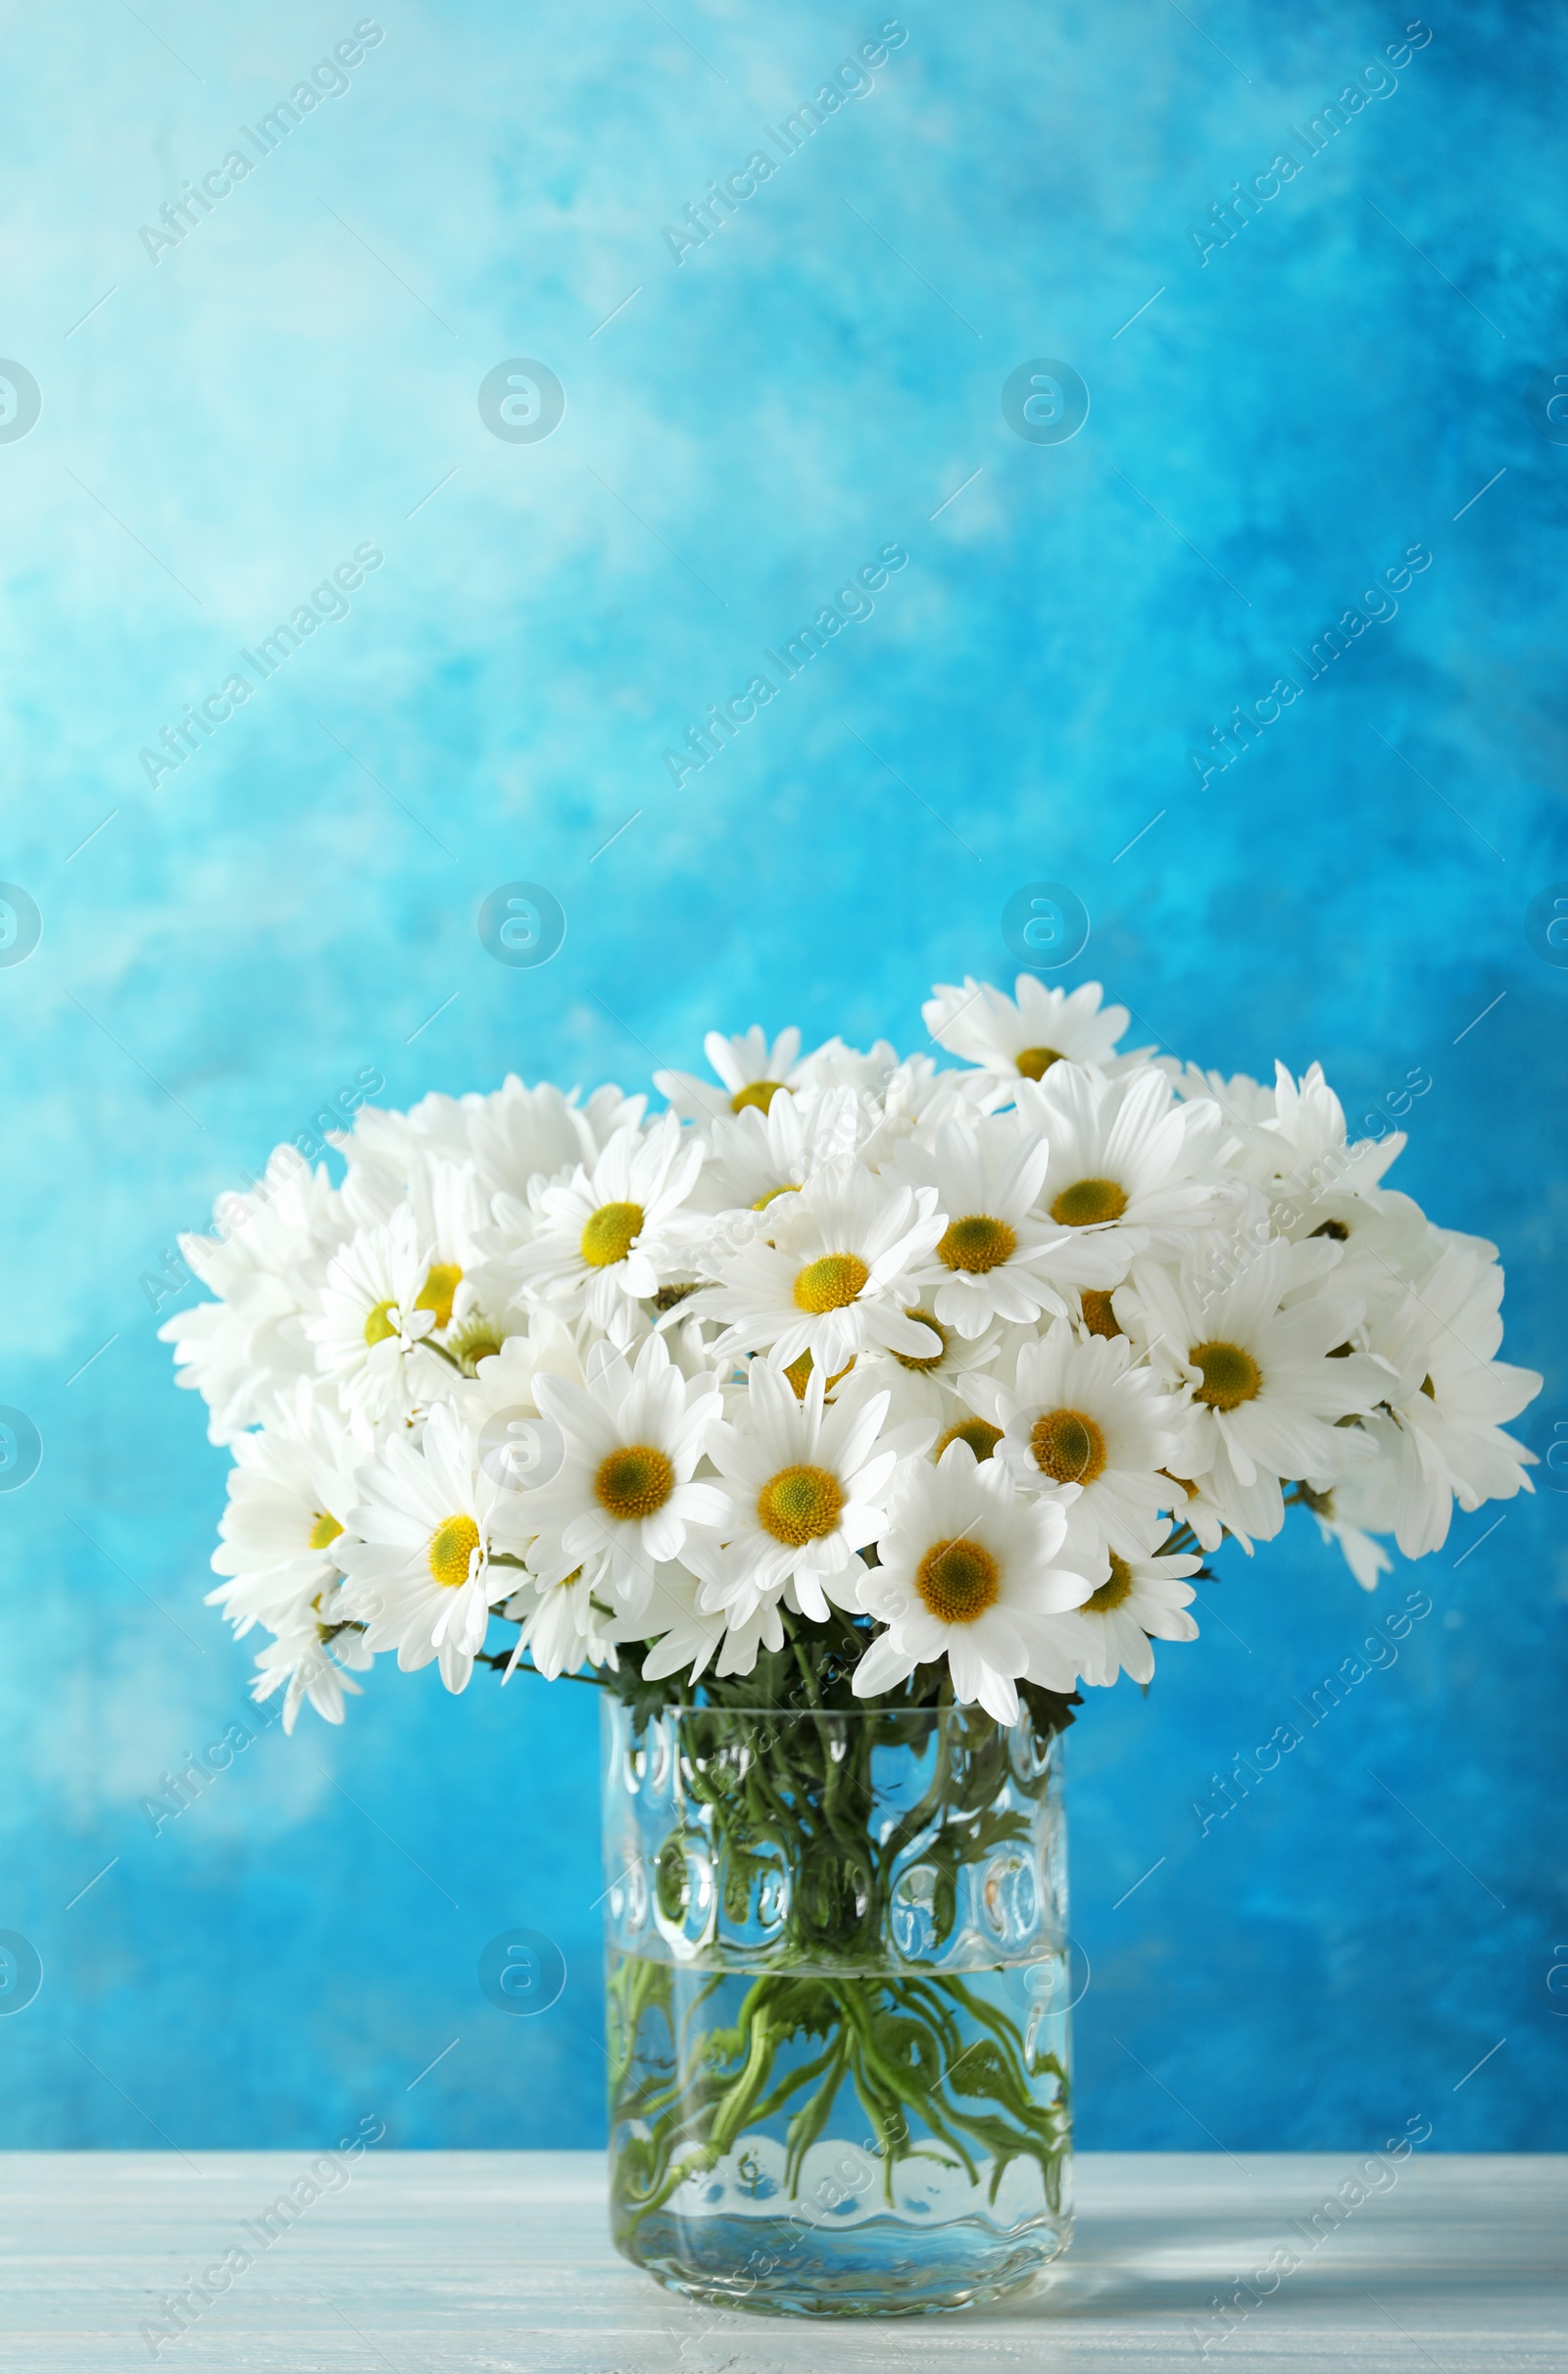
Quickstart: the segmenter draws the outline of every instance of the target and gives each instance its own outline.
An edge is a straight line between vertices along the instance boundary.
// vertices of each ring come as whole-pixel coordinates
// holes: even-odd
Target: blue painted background
[[[590,2144],[602,2134],[594,1699],[586,1689],[375,1675],[344,1731],[272,1729],[157,1838],[136,1801],[242,1710],[250,1657],[201,1606],[225,1466],[172,1374],[142,1280],[174,1238],[367,1063],[399,1102],[523,1073],[646,1087],[655,1062],[695,1067],[710,1022],[919,1041],[918,1003],[932,977],[1008,973],[1000,912],[1022,882],[1069,883],[1094,917],[1083,964],[1138,1013],[1137,1035],[1231,1069],[1322,1059],[1359,1115],[1419,1065],[1432,1075],[1396,1181],[1505,1249],[1509,1354],[1547,1372],[1532,1440],[1568,1415],[1562,1289],[1565,974],[1530,946],[1526,908],[1568,869],[1561,671],[1567,460],[1525,392],[1567,348],[1561,15],[1522,5],[1450,11],[1396,80],[1223,248],[1186,234],[1401,30],[1396,7],[1131,4],[905,10],[908,38],[723,230],[677,264],[662,232],[883,23],[874,7],[387,5],[384,39],[257,171],[154,265],[138,233],[354,24],[353,6],[59,5],[13,27],[0,112],[5,348],[44,390],[37,427],[0,448],[6,750],[0,872],[37,900],[42,945],[0,977],[8,1155],[0,1170],[0,1395],[41,1428],[42,1469],[0,1503],[0,1920],[41,1951],[44,1990],[0,2031],[0,2144],[304,2146],[373,2110],[401,2145]],[[1095,1974],[1078,2018],[1082,2138],[1090,2146],[1351,2147],[1430,2116],[1436,2149],[1568,2147],[1567,2023],[1545,1974],[1568,1926],[1561,1815],[1567,1497],[1546,1491],[1467,1519],[1419,1576],[1436,1605],[1401,1650],[1206,1838],[1191,1806],[1362,1638],[1372,1609],[1308,1529],[1222,1568],[1200,1646],[1090,1706],[1073,1739],[1075,1926]],[[675,791],[662,754],[891,540],[911,564],[722,756]],[[153,790],[136,755],[365,540],[386,563],[235,717]],[[1434,556],[1398,605],[1201,792],[1189,759],[1413,542]],[[564,951],[540,970],[504,969],[476,937],[480,900],[518,876],[551,885],[569,917]],[[570,1979],[548,2015],[507,2019],[477,1990],[479,1949],[517,1924],[559,1939]],[[1011,433],[1000,387],[1034,357],[1066,359],[1092,390],[1084,432],[1054,448]],[[548,362],[568,404],[548,441],[503,443],[475,407],[484,373],[517,354]]]

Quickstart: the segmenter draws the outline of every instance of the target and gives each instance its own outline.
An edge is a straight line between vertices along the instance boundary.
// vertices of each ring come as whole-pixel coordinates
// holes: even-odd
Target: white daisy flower
[[[1024,1333],[994,1323],[972,1338],[960,1335],[955,1326],[938,1320],[928,1302],[906,1306],[904,1316],[932,1335],[932,1349],[918,1354],[874,1350],[858,1358],[852,1375],[864,1390],[883,1389],[889,1393],[889,1425],[898,1426],[923,1424],[929,1434],[951,1426],[976,1397],[969,1392],[969,1381],[1005,1358],[1004,1346]]]
[[[401,1204],[385,1224],[360,1230],[329,1263],[318,1315],[307,1322],[307,1332],[315,1344],[318,1369],[338,1393],[349,1415],[376,1426],[406,1414],[416,1395],[408,1357],[435,1326],[441,1281],[432,1294],[425,1291],[432,1270],[428,1251],[419,1241],[412,1209]]]
[[[1325,1493],[1303,1488],[1303,1495],[1324,1542],[1338,1546],[1356,1582],[1367,1592],[1375,1589],[1381,1575],[1393,1571],[1393,1559],[1376,1535],[1395,1530],[1399,1469],[1399,1431],[1392,1418],[1376,1413],[1360,1422],[1378,1456],[1360,1462]]]
[[[1313,1063],[1298,1084],[1283,1063],[1276,1063],[1276,1119],[1265,1131],[1280,1140],[1279,1168],[1283,1176],[1359,1193],[1374,1187],[1406,1144],[1405,1132],[1396,1131],[1350,1144],[1342,1103],[1325,1081],[1321,1064]]]
[[[530,1193],[536,1218],[532,1239],[511,1258],[511,1272],[520,1289],[602,1330],[626,1336],[637,1320],[631,1305],[655,1295],[668,1281],[688,1275],[690,1226],[683,1230],[678,1220],[702,1164],[703,1147],[667,1113],[645,1132],[618,1130],[590,1168],[579,1165],[568,1181],[537,1187]]]
[[[760,1027],[756,1025],[736,1038],[712,1030],[706,1035],[703,1048],[722,1087],[675,1070],[658,1070],[654,1075],[656,1085],[679,1117],[700,1122],[754,1107],[766,1114],[776,1094],[796,1085],[795,1068],[802,1036],[798,1028],[787,1028],[770,1044]]]
[[[1126,1336],[1079,1338],[1063,1318],[1039,1339],[1021,1346],[1011,1385],[977,1378],[971,1391],[1004,1432],[995,1452],[1026,1489],[1078,1485],[1068,1517],[1068,1556],[1098,1573],[1111,1551],[1128,1559],[1143,1554],[1151,1523],[1172,1496],[1164,1470],[1182,1440],[1185,1396],[1173,1392],[1149,1367],[1133,1365]]]
[[[1151,1067],[1113,1077],[1072,1064],[1055,1069],[1042,1085],[1021,1082],[1015,1100],[1018,1126],[1043,1135],[1051,1154],[1038,1200],[1056,1225],[1100,1241],[1121,1267],[1087,1282],[1102,1286],[1125,1274],[1132,1258],[1150,1246],[1174,1250],[1190,1246],[1195,1233],[1214,1226],[1245,1197],[1246,1189],[1215,1175],[1214,1151],[1222,1123],[1217,1106],[1176,1102],[1163,1075]]]
[[[275,1424],[236,1438],[228,1483],[228,1504],[220,1525],[220,1542],[211,1560],[213,1571],[228,1579],[207,1594],[207,1604],[222,1607],[241,1638],[260,1620],[276,1633],[294,1618],[305,1623],[337,1584],[340,1570],[333,1549],[361,1498],[358,1473],[371,1452],[368,1436],[352,1433],[331,1402],[303,1380],[281,1398]]]
[[[710,1435],[710,1456],[731,1490],[735,1513],[724,1530],[731,1569],[704,1603],[745,1623],[760,1601],[777,1599],[791,1580],[798,1610],[819,1622],[828,1619],[830,1600],[854,1607],[863,1567],[857,1554],[876,1539],[887,1522],[886,1492],[898,1461],[898,1450],[877,1444],[889,1398],[885,1391],[825,1406],[822,1374],[812,1373],[800,1400],[780,1373],[760,1358],[750,1363],[744,1423],[720,1422]]]
[[[1542,1387],[1540,1374],[1495,1360],[1503,1329],[1498,1311],[1503,1289],[1502,1271],[1468,1250],[1447,1249],[1418,1288],[1407,1289],[1393,1313],[1373,1316],[1369,1345],[1389,1369],[1380,1396],[1396,1422],[1396,1436],[1380,1433],[1393,1483],[1393,1529],[1402,1554],[1413,1558],[1442,1547],[1447,1537],[1453,1500],[1468,1512],[1493,1498],[1508,1499],[1535,1488],[1526,1470],[1537,1456],[1501,1430],[1502,1421],[1515,1417]]]
[[[173,1344],[177,1384],[200,1391],[210,1407],[209,1440],[229,1444],[242,1429],[264,1421],[275,1411],[278,1396],[316,1366],[305,1323],[317,1310],[328,1261],[351,1229],[324,1165],[313,1169],[291,1145],[274,1149],[263,1177],[249,1192],[220,1195],[215,1207],[216,1236],[181,1235],[177,1243],[188,1268],[219,1300],[177,1311],[158,1330],[160,1340]]]
[[[765,1352],[775,1367],[788,1368],[809,1352],[812,1366],[835,1378],[868,1345],[924,1356],[938,1349],[933,1332],[905,1317],[905,1307],[917,1299],[905,1280],[932,1253],[943,1226],[933,1190],[874,1177],[858,1164],[842,1162],[821,1171],[797,1194],[783,1195],[757,1218],[758,1238],[730,1250],[714,1241],[705,1264],[717,1281],[693,1299],[692,1311],[725,1323],[715,1354]]]
[[[692,1479],[723,1402],[709,1376],[690,1382],[672,1361],[662,1336],[645,1340],[634,1363],[601,1346],[581,1387],[561,1376],[535,1375],[533,1391],[541,1412],[561,1429],[562,1464],[551,1482],[516,1501],[529,1529],[540,1536],[528,1564],[541,1581],[553,1582],[580,1566],[592,1585],[621,1612],[633,1614],[646,1603],[658,1565],[680,1558],[689,1527],[722,1527],[732,1515],[728,1497],[717,1485]]]
[[[930,1037],[948,1052],[985,1070],[998,1084],[1039,1079],[1061,1061],[1114,1068],[1114,1050],[1129,1021],[1129,1011],[1116,1005],[1102,1009],[1101,984],[1087,983],[1072,991],[1048,987],[1033,973],[1021,973],[1015,983],[1015,1002],[992,986],[966,976],[961,986],[939,983],[921,1011]]]
[[[838,1086],[849,1087],[861,1095],[881,1096],[901,1062],[890,1042],[878,1040],[869,1051],[852,1048],[840,1036],[834,1036],[801,1060],[789,1083],[796,1092]]]
[[[839,1162],[855,1156],[868,1125],[855,1092],[841,1088],[773,1098],[765,1113],[758,1106],[743,1107],[738,1113],[714,1119],[710,1132],[710,1159],[694,1200],[715,1212],[737,1210],[760,1212],[778,1194],[801,1187],[826,1163]]]
[[[356,1632],[342,1632],[328,1645],[322,1641],[320,1625],[312,1617],[290,1618],[254,1660],[259,1672],[250,1692],[255,1703],[263,1703],[283,1689],[282,1726],[286,1735],[293,1732],[301,1705],[308,1702],[322,1718],[337,1725],[343,1722],[345,1695],[363,1695],[345,1668],[368,1670],[374,1657]]]
[[[978,1337],[994,1321],[1030,1322],[1066,1309],[1052,1280],[1108,1287],[1122,1275],[1124,1257],[1058,1221],[1047,1223],[1034,1211],[1051,1163],[1051,1147],[1043,1135],[1020,1130],[1011,1118],[972,1117],[963,1128],[950,1121],[939,1127],[930,1150],[911,1142],[899,1150],[894,1174],[933,1190],[946,1226],[915,1282],[931,1297],[935,1317],[963,1336]]]
[[[468,1140],[478,1180],[487,1198],[503,1192],[524,1200],[534,1179],[554,1180],[579,1164],[592,1165],[600,1150],[587,1118],[571,1098],[548,1081],[529,1087],[515,1074],[508,1075],[501,1090],[483,1098],[469,1117]]]
[[[647,1682],[682,1673],[694,1684],[710,1664],[716,1677],[752,1673],[760,1649],[779,1650],[785,1642],[778,1602],[762,1601],[739,1623],[722,1608],[709,1608],[704,1603],[708,1588],[722,1572],[715,1545],[709,1543],[706,1557],[689,1538],[686,1564],[660,1566],[643,1619],[653,1643],[642,1660],[642,1675]]]
[[[595,1598],[593,1588],[579,1566],[553,1583],[527,1579],[505,1605],[502,1613],[521,1626],[517,1643],[502,1679],[509,1681],[526,1650],[538,1671],[547,1679],[580,1671],[585,1664],[595,1668],[617,1663],[615,1642],[626,1635],[620,1621]]]
[[[531,1529],[520,1520],[521,1496],[507,1491],[484,1472],[474,1439],[448,1404],[431,1409],[418,1450],[400,1437],[389,1439],[364,1478],[364,1497],[335,1552],[347,1579],[336,1608],[341,1618],[366,1623],[365,1646],[373,1653],[396,1647],[400,1668],[415,1671],[438,1657],[442,1681],[455,1694],[467,1686],[475,1654],[483,1645],[492,1607],[511,1596]]]
[[[1136,1682],[1147,1685],[1155,1670],[1150,1637],[1182,1642],[1198,1637],[1198,1624],[1186,1611],[1196,1594],[1184,1578],[1199,1571],[1201,1561],[1196,1557],[1152,1555],[1170,1528],[1161,1524],[1140,1555],[1124,1557],[1111,1550],[1108,1574],[1077,1610],[1075,1621],[1082,1627],[1088,1652],[1081,1666],[1081,1679],[1093,1686],[1109,1687],[1123,1670]]]
[[[861,1591],[865,1610],[886,1623],[857,1666],[853,1690],[862,1698],[895,1688],[919,1665],[946,1658],[955,1695],[961,1704],[980,1703],[1002,1724],[1018,1721],[1017,1680],[1027,1674],[1053,1688],[1071,1691],[1077,1675],[1070,1636],[1053,1635],[1051,1618],[1083,1603],[1092,1589],[1087,1579],[1056,1564],[1065,1537],[1066,1510],[1054,1502],[1018,1499],[1010,1472],[994,1460],[979,1464],[965,1443],[954,1442],[936,1466],[915,1461],[899,1477],[889,1525],[878,1543],[880,1565],[868,1571]]]
[[[1200,1481],[1200,1493],[1244,1544],[1276,1534],[1285,1520],[1281,1479],[1299,1479],[1324,1490],[1371,1448],[1364,1435],[1338,1422],[1370,1414],[1391,1380],[1387,1367],[1350,1347],[1363,1311],[1358,1299],[1335,1291],[1336,1247],[1329,1239],[1296,1245],[1276,1239],[1253,1254],[1227,1287],[1201,1298],[1193,1279],[1150,1267],[1142,1279],[1149,1322],[1159,1326],[1150,1349],[1154,1367],[1192,1391],[1175,1475]],[[1207,1549],[1217,1546],[1218,1531],[1192,1502],[1183,1511]]]
[[[407,1181],[383,1215],[363,1221],[364,1225],[389,1224],[399,1211],[409,1211],[427,1264],[414,1307],[430,1314],[430,1324],[419,1339],[428,1355],[467,1373],[478,1359],[491,1356],[524,1320],[512,1307],[512,1289],[505,1267],[490,1260],[490,1205],[472,1163],[416,1147],[410,1156]],[[441,1378],[429,1360],[415,1363],[410,1382],[424,1400],[441,1390]]]

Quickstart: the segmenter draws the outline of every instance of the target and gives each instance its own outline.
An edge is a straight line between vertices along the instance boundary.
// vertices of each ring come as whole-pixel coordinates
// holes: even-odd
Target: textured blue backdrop
[[[1094,918],[1085,960],[1152,1039],[1228,1069],[1323,1059],[1359,1116],[1419,1066],[1432,1075],[1396,1181],[1505,1249],[1509,1354],[1548,1374],[1532,1440],[1568,1415],[1561,1260],[1565,974],[1528,937],[1529,902],[1564,875],[1561,555],[1568,461],[1530,383],[1566,350],[1561,14],[1522,5],[1456,10],[1308,153],[1306,122],[1401,37],[1400,6],[1135,3],[904,11],[907,38],[702,246],[663,235],[885,22],[867,6],[388,4],[380,41],[173,245],[144,236],[354,25],[353,7],[61,4],[12,30],[0,120],[6,350],[42,387],[42,419],[0,448],[7,757],[0,872],[38,903],[42,944],[0,977],[8,1108],[0,1393],[42,1430],[42,1469],[0,1501],[0,1919],[42,1953],[43,1992],[0,2030],[0,2144],[303,2146],[370,2110],[403,2145],[589,2144],[602,2133],[594,1698],[377,1672],[344,1732],[271,1730],[156,1838],[136,1801],[242,1710],[249,1658],[201,1605],[225,1465],[172,1375],[144,1285],[174,1237],[368,1063],[397,1102],[523,1073],[646,1087],[656,1062],[695,1067],[712,1021],[917,1042],[929,980],[1008,969],[999,917],[1020,883],[1065,881]],[[1567,2023],[1545,1974],[1568,1926],[1560,1804],[1568,1497],[1547,1492],[1458,1522],[1405,1647],[1207,1837],[1192,1805],[1363,1637],[1372,1608],[1308,1530],[1222,1568],[1200,1645],[1091,1706],[1073,1739],[1075,1928],[1094,1968],[1078,2022],[1082,2137],[1091,2146],[1349,2147],[1430,2116],[1436,2148],[1568,2147]],[[675,785],[662,754],[891,541],[911,563],[720,757]],[[138,757],[365,542],[385,564],[156,788]],[[516,1924],[559,1939],[570,1978],[547,2016],[504,2018],[476,1988],[479,1949]],[[518,876],[551,885],[569,918],[564,951],[536,971],[493,963],[474,926],[485,894]],[[532,444],[492,435],[475,403],[485,373],[517,355],[543,359],[567,391],[563,424]],[[1003,419],[1004,379],[1040,356],[1069,362],[1093,403],[1071,442],[1025,442]],[[1413,544],[1432,562],[1314,682],[1296,659]],[[1202,788],[1189,755],[1284,675],[1301,696]],[[1208,210],[1257,174],[1264,199],[1222,246]]]

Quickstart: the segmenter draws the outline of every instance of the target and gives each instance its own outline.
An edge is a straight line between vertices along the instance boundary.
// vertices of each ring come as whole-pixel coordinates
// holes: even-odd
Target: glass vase
[[[1070,2240],[1069,1982],[1060,1736],[1002,1727],[977,1707],[837,1711],[682,1707],[638,1715],[611,1700],[603,1710],[612,2210],[615,2247],[665,2285],[710,2303],[801,2314],[896,2315],[963,2308],[1028,2286]]]

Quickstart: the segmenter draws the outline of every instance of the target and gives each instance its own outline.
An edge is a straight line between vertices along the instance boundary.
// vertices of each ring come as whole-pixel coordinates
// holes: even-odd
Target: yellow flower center
[[[950,1624],[973,1622],[1002,1596],[999,1562],[983,1545],[961,1537],[933,1544],[921,1559],[914,1575],[915,1587],[927,1609],[941,1621]]]
[[[916,1307],[906,1311],[905,1317],[929,1329],[939,1339],[940,1350],[928,1356],[907,1355],[896,1352],[893,1357],[902,1366],[918,1373],[929,1373],[939,1367],[946,1355],[951,1340],[950,1333],[934,1316],[922,1308]]]
[[[1203,1381],[1194,1395],[1198,1402],[1227,1412],[1257,1396],[1263,1382],[1261,1370],[1252,1356],[1243,1348],[1225,1341],[1210,1341],[1190,1349],[1189,1360],[1200,1369]]]
[[[969,1415],[951,1426],[938,1440],[930,1457],[937,1461],[953,1441],[963,1441],[971,1450],[978,1461],[990,1459],[998,1442],[1002,1440],[1004,1430],[976,1415]]]
[[[797,1309],[811,1314],[822,1314],[852,1304],[868,1281],[869,1269],[859,1257],[851,1253],[824,1255],[803,1268],[794,1280],[793,1299]]]
[[[937,1257],[951,1269],[970,1274],[984,1274],[1008,1260],[1016,1249],[1016,1234],[1005,1221],[987,1215],[967,1215],[952,1221],[936,1248]]]
[[[781,1371],[790,1384],[798,1401],[804,1402],[813,1365],[812,1355],[808,1349]],[[857,1363],[853,1357],[844,1368],[828,1377],[824,1390],[824,1402],[831,1399],[833,1389]]]
[[[1437,1397],[1433,1377],[1428,1373],[1424,1378],[1420,1389],[1422,1393],[1435,1402]]]
[[[1123,1332],[1114,1314],[1111,1291],[1106,1289],[1084,1288],[1081,1295],[1082,1314],[1085,1327],[1090,1334],[1103,1338],[1115,1337]]]
[[[1134,1578],[1130,1564],[1112,1551],[1109,1555],[1110,1572],[1107,1581],[1098,1588],[1084,1605],[1086,1611],[1100,1613],[1115,1608],[1125,1601],[1135,1587]]]
[[[595,1495],[602,1508],[618,1520],[632,1522],[651,1516],[668,1501],[675,1486],[674,1468],[665,1454],[654,1445],[620,1446],[603,1459],[595,1475]]]
[[[1051,1206],[1052,1216],[1059,1225],[1077,1227],[1105,1223],[1118,1219],[1127,1209],[1128,1197],[1118,1182],[1101,1176],[1077,1180],[1058,1194]]]
[[[1020,1076],[1037,1081],[1055,1063],[1063,1059],[1059,1051],[1047,1047],[1034,1047],[1020,1052],[1015,1059],[1016,1069]]]
[[[844,1494],[838,1479],[826,1469],[810,1464],[795,1464],[775,1474],[760,1493],[757,1506],[759,1521],[771,1538],[794,1548],[831,1534],[837,1527],[844,1505]]]
[[[318,1512],[308,1537],[308,1547],[314,1550],[322,1550],[343,1533],[344,1528],[329,1512]]]
[[[438,1585],[449,1589],[461,1587],[467,1581],[471,1555],[480,1545],[479,1529],[470,1515],[461,1513],[447,1517],[431,1537],[427,1553],[429,1571]]]
[[[475,1317],[464,1326],[449,1347],[462,1363],[466,1373],[473,1374],[479,1362],[500,1353],[505,1337],[497,1323],[484,1317]]]
[[[390,1300],[376,1305],[367,1316],[364,1327],[364,1339],[368,1347],[372,1347],[397,1335],[399,1331],[389,1315],[398,1306]]]
[[[777,1197],[785,1193],[796,1191],[793,1182],[786,1182],[768,1189],[753,1204],[751,1208],[754,1212],[762,1212]]]
[[[756,1109],[766,1115],[775,1095],[781,1092],[790,1093],[782,1083],[769,1080],[758,1080],[750,1083],[732,1095],[730,1101],[731,1111],[737,1114],[748,1108]]]
[[[1089,1485],[1105,1469],[1107,1452],[1102,1432],[1093,1417],[1066,1407],[1043,1414],[1036,1422],[1029,1437],[1036,1465],[1055,1482]]]
[[[450,1323],[456,1291],[463,1278],[463,1269],[455,1263],[436,1263],[430,1267],[415,1305],[416,1309],[433,1313],[436,1329],[445,1329]]]
[[[631,1202],[611,1202],[597,1209],[584,1225],[580,1240],[580,1252],[585,1262],[597,1268],[610,1266],[625,1259],[632,1244],[643,1228],[645,1215],[642,1206]]]

